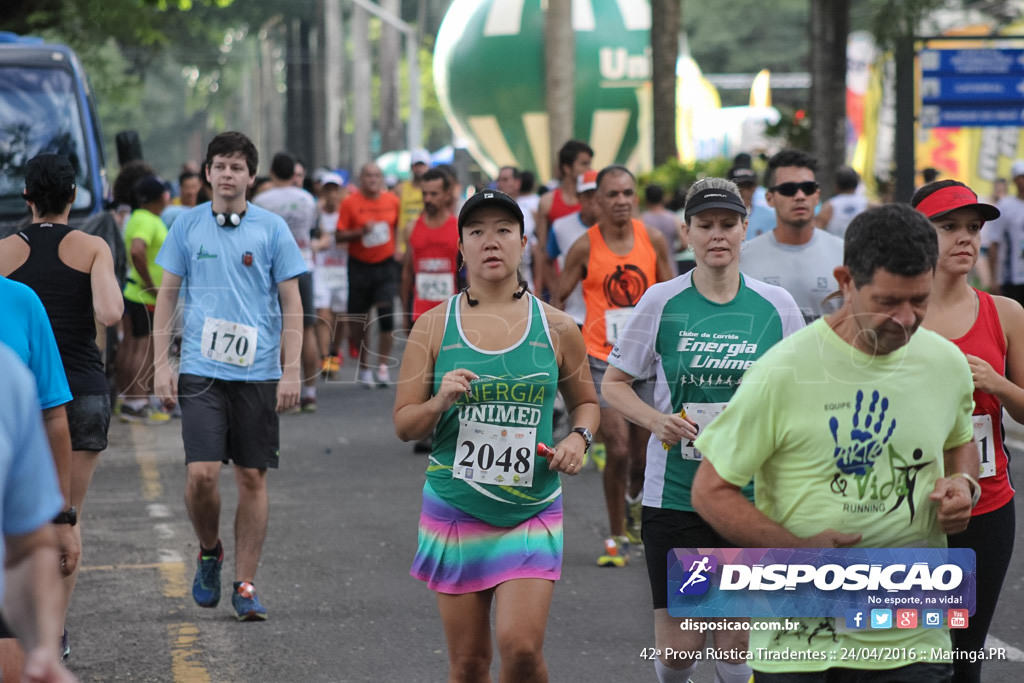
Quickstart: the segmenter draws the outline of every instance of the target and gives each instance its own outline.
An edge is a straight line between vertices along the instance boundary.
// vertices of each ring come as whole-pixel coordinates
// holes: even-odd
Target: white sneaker
[[[387,387],[391,382],[390,374],[387,365],[381,364],[375,374],[377,387]]]
[[[375,385],[372,369],[366,368],[359,371],[358,378],[358,383],[369,389]]]

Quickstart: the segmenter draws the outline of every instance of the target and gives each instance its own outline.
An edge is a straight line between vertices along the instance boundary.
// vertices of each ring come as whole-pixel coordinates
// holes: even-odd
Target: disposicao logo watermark
[[[669,614],[674,617],[841,617],[852,628],[886,628],[873,619],[887,609],[895,617],[898,609],[918,611],[958,609],[973,615],[975,604],[975,551],[961,548],[851,548],[829,549],[795,548],[687,548],[671,550],[667,555]]]
[[[718,559],[712,555],[693,555],[682,557],[682,565],[687,568],[688,575],[679,589],[679,593],[686,596],[701,595],[706,594],[711,585],[710,576],[718,569]]]

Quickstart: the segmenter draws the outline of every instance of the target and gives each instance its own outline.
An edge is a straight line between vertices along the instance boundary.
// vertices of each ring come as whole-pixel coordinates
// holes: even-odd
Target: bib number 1
[[[979,453],[979,479],[996,475],[995,454],[993,442],[993,427],[990,415],[972,415],[975,442]]]

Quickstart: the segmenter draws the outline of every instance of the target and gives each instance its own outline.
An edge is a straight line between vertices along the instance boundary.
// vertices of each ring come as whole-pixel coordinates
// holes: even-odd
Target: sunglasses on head
[[[819,190],[818,184],[814,181],[806,181],[802,182],[788,182],[770,187],[770,191],[778,193],[784,196],[791,197],[796,195],[798,191],[802,191],[804,195],[809,196],[815,193]]]

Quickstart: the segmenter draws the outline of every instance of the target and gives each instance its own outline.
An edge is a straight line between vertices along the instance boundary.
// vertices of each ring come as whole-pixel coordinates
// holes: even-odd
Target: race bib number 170
[[[204,320],[201,342],[202,354],[206,358],[214,361],[247,368],[253,364],[257,347],[258,335],[257,328],[225,320],[209,317]]]

